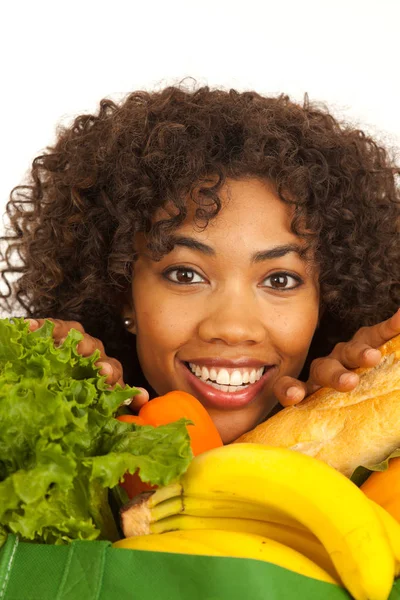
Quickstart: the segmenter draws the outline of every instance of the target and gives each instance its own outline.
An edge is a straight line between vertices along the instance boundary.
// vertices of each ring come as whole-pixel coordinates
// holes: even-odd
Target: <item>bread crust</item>
[[[360,381],[355,389],[349,392],[341,392],[328,388],[322,388],[297,405],[285,408],[265,422],[243,435],[234,442],[258,443],[289,448],[312,456],[322,460],[349,477],[358,465],[371,466],[386,459],[388,455],[400,446],[400,334],[380,347],[382,358],[379,364],[373,368],[353,369],[360,376]]]

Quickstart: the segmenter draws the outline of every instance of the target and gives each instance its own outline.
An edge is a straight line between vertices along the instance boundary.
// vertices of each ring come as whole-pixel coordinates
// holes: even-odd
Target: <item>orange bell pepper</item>
[[[152,400],[143,405],[139,412],[139,417],[143,418],[146,423],[155,426],[167,424],[182,418],[187,418],[195,424],[186,426],[191,440],[191,448],[195,456],[207,450],[223,445],[220,435],[209,414],[201,403],[194,397],[188,393],[180,391],[173,391]]]
[[[127,414],[121,415],[119,415],[118,420],[129,423],[134,423],[138,425],[146,425],[146,423],[142,417],[134,415]]]
[[[145,403],[141,408],[138,416],[130,415],[121,415],[118,419],[122,421],[145,425],[159,426],[176,421],[181,418],[186,418],[194,423],[186,426],[190,437],[192,451],[195,456],[207,450],[224,445],[220,435],[210,416],[204,407],[194,396],[182,391],[173,391]],[[124,481],[120,483],[130,498],[141,492],[151,490],[157,487],[141,482],[137,472],[133,475],[127,473],[124,477]]]
[[[387,470],[373,472],[368,478],[360,487],[360,488],[367,496],[385,509],[400,523],[400,457],[389,459],[389,465]]]

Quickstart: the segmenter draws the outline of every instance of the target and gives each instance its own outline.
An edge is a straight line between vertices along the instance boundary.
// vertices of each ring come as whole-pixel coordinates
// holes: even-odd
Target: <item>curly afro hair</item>
[[[319,265],[323,316],[312,344],[306,368],[314,357],[328,353],[336,342],[349,339],[357,329],[389,317],[400,306],[400,193],[395,180],[400,172],[387,152],[361,131],[335,120],[326,108],[314,105],[305,98],[303,106],[293,102],[285,95],[271,98],[252,92],[223,91],[202,87],[192,91],[175,85],[153,93],[136,91],[119,103],[102,99],[97,115],[79,115],[70,126],[59,129],[56,143],[33,161],[29,183],[13,189],[7,207],[10,234],[2,239],[4,252],[2,307],[9,311],[31,317],[49,317],[80,321],[88,333],[102,339],[107,353],[122,361],[126,382],[142,385],[133,336],[123,329],[122,310],[130,284],[135,253],[133,242],[135,232],[144,231],[156,259],[170,250],[169,237],[185,217],[187,200],[199,187],[203,201],[198,204],[196,218],[203,227],[220,210],[219,190],[227,178],[256,177],[273,181],[281,200],[294,206],[293,232],[308,237]],[[168,202],[177,209],[171,218],[154,223],[154,213]]]

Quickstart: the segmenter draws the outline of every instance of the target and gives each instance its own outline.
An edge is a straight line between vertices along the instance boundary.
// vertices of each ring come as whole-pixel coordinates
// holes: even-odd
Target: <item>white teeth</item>
[[[208,367],[202,367],[201,372],[201,378],[203,381],[207,381],[209,378],[209,372],[207,368]]]
[[[217,372],[215,368],[211,368],[209,374],[209,376],[212,381],[216,381],[217,379]]]
[[[189,363],[189,367],[194,374],[205,382],[217,389],[227,392],[237,391],[238,386],[242,388],[249,384],[253,384],[261,378],[264,372],[264,367],[257,369],[232,369],[224,368],[218,369],[214,367],[208,368],[204,366],[202,367],[193,363]]]
[[[237,385],[242,385],[242,376],[239,370],[236,370],[232,372],[230,376],[230,382],[229,382],[232,387],[232,385],[239,386]]]
[[[220,391],[231,393],[239,391],[238,390],[238,386],[222,385],[216,383],[208,380],[207,385],[208,385]],[[249,386],[244,385],[239,387],[240,390],[243,390]]]
[[[228,372],[226,369],[222,369],[218,372],[216,381],[218,384],[229,385],[230,381],[230,377]]]
[[[221,385],[211,381],[208,381],[208,385],[220,391],[237,391],[237,388],[232,387],[227,385]]]

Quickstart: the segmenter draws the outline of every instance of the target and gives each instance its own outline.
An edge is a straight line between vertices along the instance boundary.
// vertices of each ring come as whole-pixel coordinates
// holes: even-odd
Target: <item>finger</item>
[[[134,396],[130,400],[125,402],[124,404],[128,404],[131,411],[135,413],[139,412],[140,408],[149,401],[149,393],[144,388],[139,387],[135,388],[140,392]]]
[[[110,384],[110,389],[113,391],[118,384],[121,388],[124,388],[126,385],[122,378],[120,378],[113,384],[112,385]],[[123,405],[125,403],[129,404],[131,402],[131,398],[124,402],[123,401]],[[106,379],[106,383],[109,383],[107,380]]]
[[[122,377],[122,366],[120,362],[113,358],[108,357],[104,355],[100,360],[95,363],[95,366],[100,367],[100,375],[106,376],[106,382],[111,385],[118,383],[123,387],[124,383]]]
[[[325,357],[323,358],[316,359],[311,363],[310,372],[310,377],[307,386],[310,390],[315,389],[315,386],[328,387],[342,392],[349,391],[355,388],[359,381],[359,376],[355,373],[347,370],[340,361],[332,357]]]
[[[356,339],[353,339],[346,343],[337,344],[329,357],[337,359],[346,369],[352,369],[360,367],[364,368],[368,367],[372,367],[378,364],[381,358],[381,352],[367,344]]]
[[[73,321],[64,321],[57,319],[46,319],[54,323],[53,338],[60,346],[66,338],[70,329],[74,328],[81,332],[84,336],[77,346],[77,351],[83,356],[90,356],[98,349],[101,354],[101,359],[95,364],[101,368],[99,374],[106,376],[106,382],[110,385],[115,385],[118,383],[124,388],[122,368],[120,362],[113,358],[106,356],[103,343],[98,339],[85,333],[83,326],[79,322]],[[33,331],[44,325],[45,319],[26,319],[29,324],[29,329]]]
[[[29,318],[23,320],[29,324],[29,329],[30,331],[34,331],[38,329],[40,326],[38,320]]]
[[[400,308],[397,312],[388,319],[370,327],[366,327],[362,328],[355,334],[354,339],[365,343],[374,348],[377,348],[396,335],[400,334]]]
[[[299,403],[303,400],[307,392],[306,385],[302,382],[290,376],[283,376],[276,381],[273,387],[273,393],[281,404],[286,407]]]
[[[83,326],[79,322],[75,321],[64,321],[59,319],[48,318],[44,319],[26,319],[29,323],[29,329],[33,331],[43,326],[46,320],[54,323],[53,337],[57,342],[66,337],[70,329],[76,329],[84,334],[85,332]]]
[[[96,351],[94,350],[99,350],[102,356],[102,358],[105,357],[105,351],[103,343],[99,339],[92,336],[86,333],[85,332],[83,339],[78,343],[77,347],[77,351],[83,356],[90,356]]]

